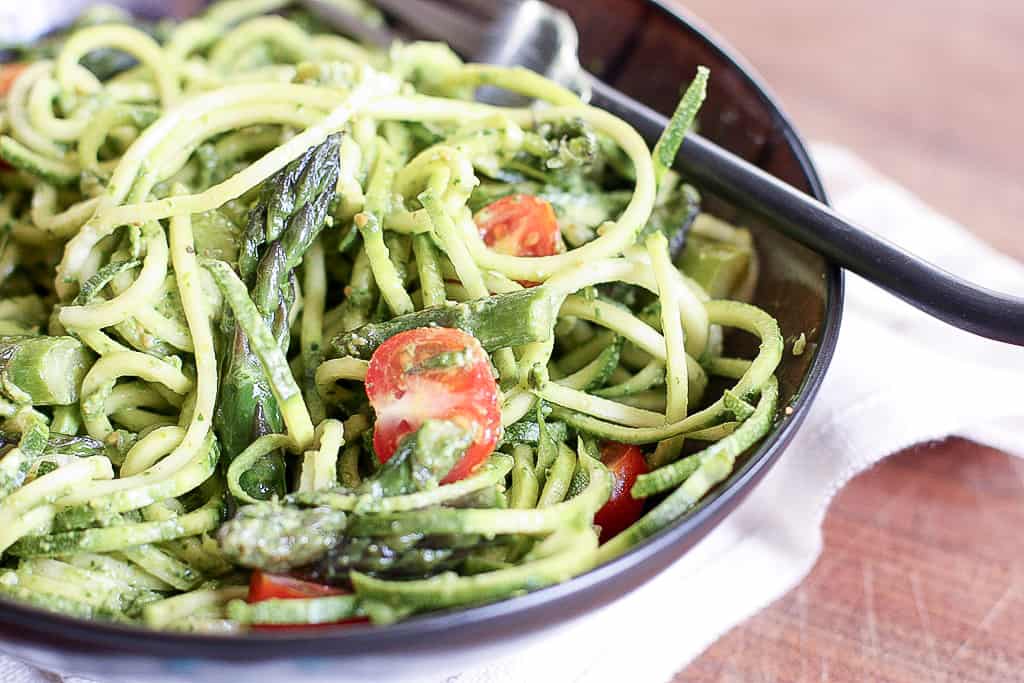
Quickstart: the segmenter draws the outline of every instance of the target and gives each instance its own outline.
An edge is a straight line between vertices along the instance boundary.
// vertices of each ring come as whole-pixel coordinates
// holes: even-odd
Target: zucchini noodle
[[[673,275],[676,271],[669,254],[667,241],[663,233],[655,233],[646,240],[661,297],[661,322],[664,335],[666,352],[666,377],[667,407],[665,413],[665,422],[681,420],[686,416],[688,404],[687,358],[685,353],[683,328],[678,313],[678,290]],[[676,459],[683,445],[683,438],[678,437],[660,442],[651,460],[654,465]]]
[[[770,429],[777,416],[783,336],[774,317],[749,303],[758,275],[751,234],[698,210],[700,196],[670,166],[703,98],[708,74],[701,69],[655,153],[628,123],[543,76],[523,69],[465,63],[444,44],[399,42],[386,52],[311,28],[320,24],[290,0],[227,0],[184,22],[152,25],[123,18],[84,21],[22,53],[24,64],[0,102],[0,355],[0,594],[75,616],[133,623],[152,628],[236,632],[253,625],[330,623],[364,616],[381,625],[421,612],[503,599],[568,579],[627,550],[692,511]],[[350,591],[344,595],[258,602],[244,585],[254,571],[296,575]],[[382,348],[401,334],[417,340],[434,327],[478,341],[419,359],[421,340],[401,345],[391,366]],[[761,344],[753,359],[723,356],[723,328],[754,335]],[[628,495],[647,505],[611,535],[606,503]],[[501,87],[533,102],[508,109],[473,100],[479,87]],[[635,443],[651,471],[625,482],[614,458]],[[374,25],[385,19],[362,0],[334,0]],[[446,377],[444,387],[417,390],[420,375]]]
[[[120,476],[131,476],[147,469],[172,452],[181,443],[186,431],[176,426],[167,426],[152,430],[144,437],[139,440],[127,453],[119,471]]]

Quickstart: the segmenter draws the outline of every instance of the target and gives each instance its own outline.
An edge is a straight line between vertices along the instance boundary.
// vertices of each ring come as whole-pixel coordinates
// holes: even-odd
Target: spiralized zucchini
[[[699,196],[670,167],[703,99],[708,73],[702,69],[654,152],[630,125],[531,71],[463,63],[446,45],[414,42],[378,51],[321,31],[286,0],[229,0],[184,23],[148,26],[115,16],[85,18],[69,30],[25,52],[9,92],[0,93],[0,412],[4,444],[0,464],[0,593],[68,614],[174,629],[229,631],[257,624],[329,623],[358,618],[384,624],[419,612],[498,600],[568,579],[623,552],[693,509],[771,427],[776,414],[783,338],[773,317],[748,303],[758,276],[749,233],[699,212]],[[502,432],[496,451],[470,475],[451,483],[443,479],[473,440],[447,420],[425,422],[382,464],[372,442],[376,419],[365,386],[374,351],[399,331],[453,326],[478,338],[499,382]],[[554,251],[539,255],[501,250],[481,234],[479,211],[510,195],[549,201],[560,229]],[[286,572],[348,590],[346,594],[245,604],[248,571]],[[612,495],[664,496],[623,531],[600,545],[595,518]],[[641,445],[650,468],[625,495],[601,458],[607,441]],[[502,87],[537,100],[530,108],[500,108],[473,101],[480,85]],[[755,334],[761,350],[750,360],[723,357],[722,329]],[[382,19],[359,0],[345,1],[369,21]],[[713,376],[733,382],[723,394],[708,387]]]

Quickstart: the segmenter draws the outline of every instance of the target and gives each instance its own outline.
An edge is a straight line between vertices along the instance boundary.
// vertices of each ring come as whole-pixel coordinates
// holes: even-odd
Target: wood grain
[[[1018,532],[1024,521],[1024,464],[1001,453],[960,439],[917,449],[885,461],[850,484],[834,501],[825,524],[825,552],[807,579],[788,595],[719,641],[679,676],[677,681],[1018,681],[1024,658],[1024,643],[1017,626],[1024,612],[1024,537]]]
[[[1024,611],[1024,465],[1001,453],[959,439],[898,454],[852,482],[834,501],[825,524],[825,552],[807,579],[787,596],[723,638],[676,678],[680,682],[837,681],[1020,681],[1024,676],[1024,641],[1019,630]],[[1020,181],[1024,95],[1018,87],[1024,73],[1024,6],[1017,0],[902,0],[888,3],[791,0],[761,3],[688,0],[686,7],[715,28],[759,69],[806,137],[843,143],[1005,252],[1024,259],[1024,236],[1018,222],[1024,211],[1024,185]]]

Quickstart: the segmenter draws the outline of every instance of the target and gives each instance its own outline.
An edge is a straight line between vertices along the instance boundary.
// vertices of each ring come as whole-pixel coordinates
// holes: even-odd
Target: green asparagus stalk
[[[535,547],[522,564],[513,567],[471,576],[440,575],[425,579],[409,581],[393,581],[383,580],[358,572],[352,572],[351,577],[357,596],[367,602],[378,601],[416,610],[433,609],[488,602],[565,581],[592,566],[592,556],[597,547],[597,537],[589,525],[573,523],[562,527]]]
[[[368,324],[337,336],[330,342],[335,357],[351,356],[367,360],[384,341],[402,332],[423,327],[443,327],[459,329],[476,337],[488,352],[545,340],[550,337],[556,314],[553,298],[544,285],[519,291],[452,305],[437,306],[394,318],[388,321]]]
[[[16,336],[12,337],[0,337],[0,396],[17,404],[46,405],[69,405],[78,401],[82,379],[92,363],[93,355],[82,343],[72,337],[27,337]]]
[[[419,533],[383,538],[345,537],[321,559],[308,570],[308,578],[322,583],[335,584],[347,581],[351,570],[379,577],[396,578],[421,578],[454,569],[473,551],[487,544],[480,535],[449,535],[425,537]]]
[[[308,565],[320,559],[336,544],[347,524],[347,513],[327,508],[300,508],[267,502],[243,506],[233,519],[223,525],[218,534],[222,550],[230,560],[242,566],[276,572],[286,572],[294,568]]]
[[[344,536],[349,519],[344,512],[325,505],[298,508],[287,501],[261,503],[245,506],[220,532],[221,547],[227,556],[242,566],[280,572],[308,566],[325,582],[344,579],[351,568],[376,575],[401,576],[422,576],[454,567],[480,542],[478,538],[446,539],[443,543],[420,542],[424,538],[415,534],[389,539],[369,539]],[[385,463],[374,477],[363,482],[356,493],[362,497],[353,515],[361,515],[360,508],[374,501],[434,489],[462,455],[472,436],[456,424],[445,421],[427,421],[418,431],[405,439],[394,456]]]
[[[321,144],[311,149],[264,183],[257,203],[250,215],[239,256],[239,271],[255,305],[284,352],[289,343],[289,316],[297,294],[296,270],[306,252],[323,229],[336,188],[339,171],[339,136],[333,134]],[[283,431],[283,420],[259,361],[242,326],[230,318],[225,325],[226,348],[223,357],[221,391],[214,423],[229,463],[258,437]],[[261,500],[285,493],[284,459],[278,451],[259,460],[246,478],[253,489],[247,493]]]

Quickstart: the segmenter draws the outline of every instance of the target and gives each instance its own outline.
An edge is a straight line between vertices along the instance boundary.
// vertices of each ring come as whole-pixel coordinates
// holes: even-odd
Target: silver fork
[[[403,36],[444,41],[464,57],[480,62],[526,67],[568,87],[589,100],[593,78],[585,75],[578,60],[578,36],[573,23],[567,15],[544,3],[531,0],[452,0],[444,3],[434,0],[376,0],[375,5],[394,21],[394,30],[368,26],[338,5],[327,0],[300,0],[301,4],[334,27],[379,47],[386,47]],[[496,88],[485,87],[478,94],[478,99],[486,103],[509,106],[526,104],[524,98]]]
[[[299,4],[305,7],[332,27],[378,47],[387,48],[396,40],[405,36],[446,42],[464,57],[477,58],[488,44],[494,42],[490,32],[506,11],[515,10],[517,3],[512,0],[456,0],[452,2],[438,2],[418,0],[382,0],[372,3],[378,8],[388,14],[394,28],[369,26],[338,4],[325,0],[299,0]]]
[[[1024,299],[987,290],[959,278],[915,256],[875,234],[846,221],[829,208],[702,137],[691,133],[682,142],[677,167],[690,181],[765,219],[774,228],[940,320],[984,337],[1024,346]],[[376,0],[377,6],[422,37],[446,41],[465,56],[507,66],[526,66],[584,95],[595,105],[612,112],[629,122],[652,143],[666,127],[668,119],[583,71],[577,53],[579,42],[575,25],[566,14],[539,0],[516,2],[505,0]],[[314,12],[322,0],[303,0]]]

